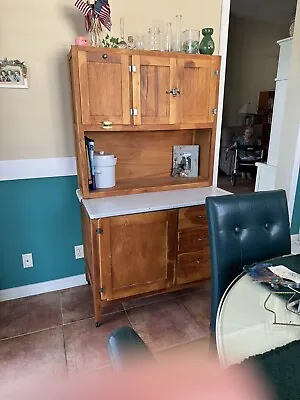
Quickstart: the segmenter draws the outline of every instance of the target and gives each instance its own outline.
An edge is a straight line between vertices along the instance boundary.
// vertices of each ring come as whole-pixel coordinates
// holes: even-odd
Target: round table
[[[263,285],[252,281],[248,275],[242,274],[235,279],[225,292],[221,300],[217,314],[216,327],[216,339],[218,354],[223,365],[228,366],[242,361],[250,356],[260,354],[280,346],[287,344],[292,341],[300,339],[300,326],[273,325],[274,318],[273,314],[264,308],[264,304],[270,292],[267,285]],[[300,324],[300,316],[286,309],[286,301],[275,294],[270,297],[267,305],[276,312],[279,322]]]

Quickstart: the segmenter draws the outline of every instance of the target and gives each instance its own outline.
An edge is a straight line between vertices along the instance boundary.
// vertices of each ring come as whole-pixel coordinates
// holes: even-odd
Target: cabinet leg
[[[88,268],[86,264],[85,265],[85,274],[86,280],[88,285],[90,286],[91,282],[90,284],[89,272],[88,274]]]
[[[102,312],[101,307],[101,300],[100,295],[96,288],[97,287],[93,287],[93,294],[94,312],[95,326],[98,328],[101,324],[101,316]]]

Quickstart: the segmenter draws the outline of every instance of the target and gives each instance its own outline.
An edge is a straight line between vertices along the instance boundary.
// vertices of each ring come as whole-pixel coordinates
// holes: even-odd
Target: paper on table
[[[282,278],[285,279],[292,281],[296,283],[300,283],[300,274],[297,273],[282,265],[278,265],[278,266],[269,267],[267,268],[273,272],[273,273]]]

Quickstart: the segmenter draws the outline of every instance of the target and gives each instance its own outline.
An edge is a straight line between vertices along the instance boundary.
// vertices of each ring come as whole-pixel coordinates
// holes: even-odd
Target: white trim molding
[[[65,176],[70,176],[77,175],[76,168],[76,157],[62,157],[60,158],[30,159],[16,160],[8,160],[0,161],[0,181],[13,180],[28,179],[41,178]]]
[[[20,298],[56,291],[84,285],[87,284],[85,274],[49,281],[33,284],[12,288],[8,289],[0,290],[0,302]]]
[[[219,53],[221,57],[220,80],[219,88],[218,111],[216,132],[215,151],[214,159],[213,182],[213,186],[217,186],[218,171],[221,134],[223,111],[224,94],[226,73],[227,46],[228,44],[228,36],[231,0],[222,0],[221,20],[220,29],[219,49]]]

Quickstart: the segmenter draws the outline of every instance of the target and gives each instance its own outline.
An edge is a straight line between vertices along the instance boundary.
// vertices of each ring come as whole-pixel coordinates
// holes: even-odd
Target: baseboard
[[[85,274],[78,275],[50,281],[33,284],[12,288],[8,289],[0,290],[0,302],[34,295],[66,289],[83,285],[87,284]]]

